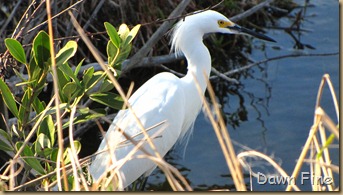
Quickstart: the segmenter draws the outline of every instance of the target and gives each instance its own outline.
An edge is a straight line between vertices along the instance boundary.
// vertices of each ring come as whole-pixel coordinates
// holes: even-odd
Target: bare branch
[[[183,0],[178,6],[169,16],[166,20],[160,20],[165,22],[160,26],[160,27],[152,36],[144,46],[130,59],[124,63],[123,64],[123,71],[130,69],[134,67],[144,66],[145,64],[141,62],[141,59],[145,57],[149,52],[151,49],[171,27],[173,23],[174,22],[178,19],[194,14],[195,13],[191,13],[184,15],[179,16],[180,14],[185,8],[189,3],[189,1],[187,0]],[[258,11],[264,7],[269,5],[273,0],[267,0],[257,5],[242,13],[230,18],[230,20],[235,21],[237,21],[247,17]],[[216,7],[224,1],[222,1],[217,4],[213,6],[203,10],[202,11],[215,8]]]
[[[246,11],[242,13],[232,17],[229,19],[235,22],[247,17],[255,13],[266,6],[267,6],[272,2],[275,0],[267,0],[265,1],[260,3]]]
[[[94,18],[96,18],[97,15],[100,10],[100,9],[103,5],[105,2],[105,0],[101,0],[98,4],[94,10],[92,14],[89,18],[85,25],[83,27],[84,30],[86,30]]]
[[[212,73],[213,73],[218,77],[227,81],[231,83],[238,84],[239,84],[239,81],[235,80],[237,79],[230,78],[224,74],[220,72],[216,69],[213,67],[211,69]]]
[[[335,52],[333,53],[320,53],[318,54],[314,53],[306,54],[298,53],[285,55],[269,58],[268,58],[264,60],[249,64],[243,67],[236,69],[223,73],[223,74],[227,76],[249,69],[254,66],[272,61],[278,60],[286,58],[291,58],[291,57],[295,58],[296,57],[305,57],[322,56],[329,56],[338,55],[339,53],[340,52]],[[213,77],[210,77],[210,79],[213,79]]]
[[[229,76],[246,70],[254,66],[272,61],[284,59],[285,58],[306,57],[323,56],[321,57],[337,55],[340,53],[338,52],[331,53],[311,53],[307,54],[299,53],[285,55],[269,58],[256,62],[247,65],[239,68],[222,73],[212,67],[212,73],[216,74],[208,78],[211,80],[215,79],[220,78],[232,83],[239,83],[238,81],[229,77]],[[159,66],[169,71],[171,70],[162,64],[174,62],[186,58],[182,55],[178,55],[176,57],[175,53],[171,53],[171,54],[153,57],[146,57],[141,60],[140,67],[146,67]],[[79,77],[87,68],[93,67],[95,71],[101,71],[102,69],[98,63],[92,63],[85,65],[80,68]],[[23,81],[19,77],[15,76],[11,76],[7,81],[10,86],[14,86]],[[47,76],[47,82],[52,82],[52,77],[49,73]],[[173,73],[179,76],[183,76],[182,72],[181,74],[174,71]],[[29,77],[26,75],[21,75],[25,80]],[[73,72],[76,67],[72,67]]]
[[[129,63],[125,66],[123,66],[123,71],[129,69],[133,67],[144,57],[148,54],[153,45],[155,45],[160,38],[170,29],[173,23],[176,19],[168,21],[166,21],[163,23],[151,37],[147,42],[131,59]],[[174,18],[182,13],[187,6],[190,2],[190,0],[183,0],[169,16],[168,18]]]
[[[4,30],[5,30],[10,22],[10,20],[11,22],[14,16],[17,12],[17,10],[22,2],[22,0],[19,0],[12,11],[10,15],[7,19],[5,23],[5,25],[4,23],[0,30],[0,35],[2,35]]]

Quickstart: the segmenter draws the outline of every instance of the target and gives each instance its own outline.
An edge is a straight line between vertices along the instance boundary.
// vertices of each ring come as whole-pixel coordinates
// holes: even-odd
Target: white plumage
[[[164,123],[148,131],[149,136],[158,133],[157,137],[152,139],[160,155],[163,156],[173,147],[178,140],[184,137],[194,122],[202,106],[202,102],[201,97],[204,93],[207,87],[206,82],[211,70],[211,57],[208,50],[205,46],[202,41],[204,34],[217,32],[231,34],[248,33],[270,41],[271,39],[262,35],[256,34],[233,23],[223,15],[214,11],[209,10],[186,17],[176,24],[172,36],[172,49],[178,52],[183,52],[187,60],[188,66],[188,72],[183,78],[179,78],[170,73],[160,73],[154,76],[139,88],[129,99],[129,103],[137,116],[145,128],[148,128],[165,121]],[[106,172],[111,170],[114,166],[110,165],[116,163],[120,164],[125,157],[135,146],[126,141],[121,147],[117,144],[127,139],[116,129],[116,126],[121,128],[127,134],[131,136],[142,133],[134,117],[128,109],[119,111],[117,115],[102,141],[98,151],[106,150],[110,146],[111,150],[98,154],[92,162],[90,168],[90,172],[94,181],[98,181],[102,177],[106,176]],[[129,185],[143,174],[149,175],[156,166],[150,159],[138,158],[133,157],[122,166],[117,172],[121,181],[119,189],[123,189]],[[150,153],[154,153],[147,143],[142,146]],[[196,89],[195,76],[201,88],[201,93]],[[144,135],[140,135],[133,138],[138,141],[142,139]],[[143,154],[141,150],[133,155],[136,156]]]

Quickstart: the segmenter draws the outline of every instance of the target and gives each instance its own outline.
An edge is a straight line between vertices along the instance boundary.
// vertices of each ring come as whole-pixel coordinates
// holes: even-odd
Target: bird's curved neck
[[[198,82],[203,94],[205,92],[207,85],[207,80],[210,74],[211,68],[211,57],[209,52],[206,46],[203,44],[202,39],[202,35],[194,35],[189,34],[191,35],[187,37],[187,42],[190,44],[184,45],[181,49],[187,59],[188,69],[187,73],[184,79],[187,80],[194,82]]]

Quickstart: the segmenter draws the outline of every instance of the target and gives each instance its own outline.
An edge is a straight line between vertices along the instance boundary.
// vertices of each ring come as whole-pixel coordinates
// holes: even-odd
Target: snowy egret
[[[207,79],[210,73],[211,67],[211,57],[207,48],[202,42],[204,34],[211,33],[242,34],[247,34],[265,40],[274,42],[274,40],[266,36],[240,26],[232,22],[227,18],[221,14],[215,11],[207,10],[186,17],[176,24],[173,31],[171,43],[172,43],[172,49],[177,53],[182,51],[187,60],[188,66],[188,72],[183,78],[179,78],[172,74],[166,72],[160,73],[151,78],[144,84],[129,98],[129,102],[134,112],[145,128],[155,127],[150,129],[147,133],[155,136],[152,140],[159,154],[163,156],[174,146],[176,142],[184,137],[192,129],[192,125],[200,111],[202,106],[202,99],[196,87],[195,78],[201,88],[202,96],[207,88]],[[98,181],[107,175],[108,171],[112,171],[114,162],[120,162],[135,146],[129,142],[119,145],[126,139],[118,129],[122,129],[127,135],[134,136],[133,138],[138,141],[144,139],[144,135],[135,136],[142,131],[129,109],[119,111],[101,143],[98,149],[99,152],[105,150],[107,151],[98,154],[93,160],[90,166],[90,172],[94,181]],[[138,150],[132,158],[128,159],[123,166],[116,170],[119,177],[119,189],[123,189],[129,185],[143,174],[148,175],[153,171],[156,165],[152,160],[144,158],[135,158],[141,155],[142,157],[143,152]],[[148,143],[143,145],[145,151],[155,154]],[[155,125],[165,121],[162,125]]]

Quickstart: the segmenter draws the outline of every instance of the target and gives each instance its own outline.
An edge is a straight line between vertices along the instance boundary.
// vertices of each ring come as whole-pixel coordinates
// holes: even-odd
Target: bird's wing
[[[150,136],[154,135],[153,142],[161,156],[164,156],[176,142],[182,129],[185,112],[183,108],[185,107],[184,94],[180,81],[175,75],[168,73],[160,73],[149,80],[143,85],[130,97],[129,101],[135,114],[139,119],[145,129],[149,129],[147,132]],[[127,139],[115,128],[118,127],[125,131],[129,136],[136,136],[132,138],[137,141],[144,140],[141,128],[130,110],[126,109],[119,112],[110,127],[100,145],[98,151],[105,150],[111,147],[111,151],[115,149],[114,154],[106,152],[98,154],[92,163],[90,169],[93,179],[98,180],[103,173],[108,170],[110,158],[114,162],[118,162],[126,156],[135,146],[129,141],[124,141]],[[124,188],[144,173],[152,169],[156,166],[151,160],[145,159],[139,159],[135,158],[127,162],[120,168],[119,173],[122,177],[123,181]],[[155,154],[149,145],[146,142],[143,146],[146,151],[152,154]],[[142,151],[137,151],[136,156],[144,154]]]

